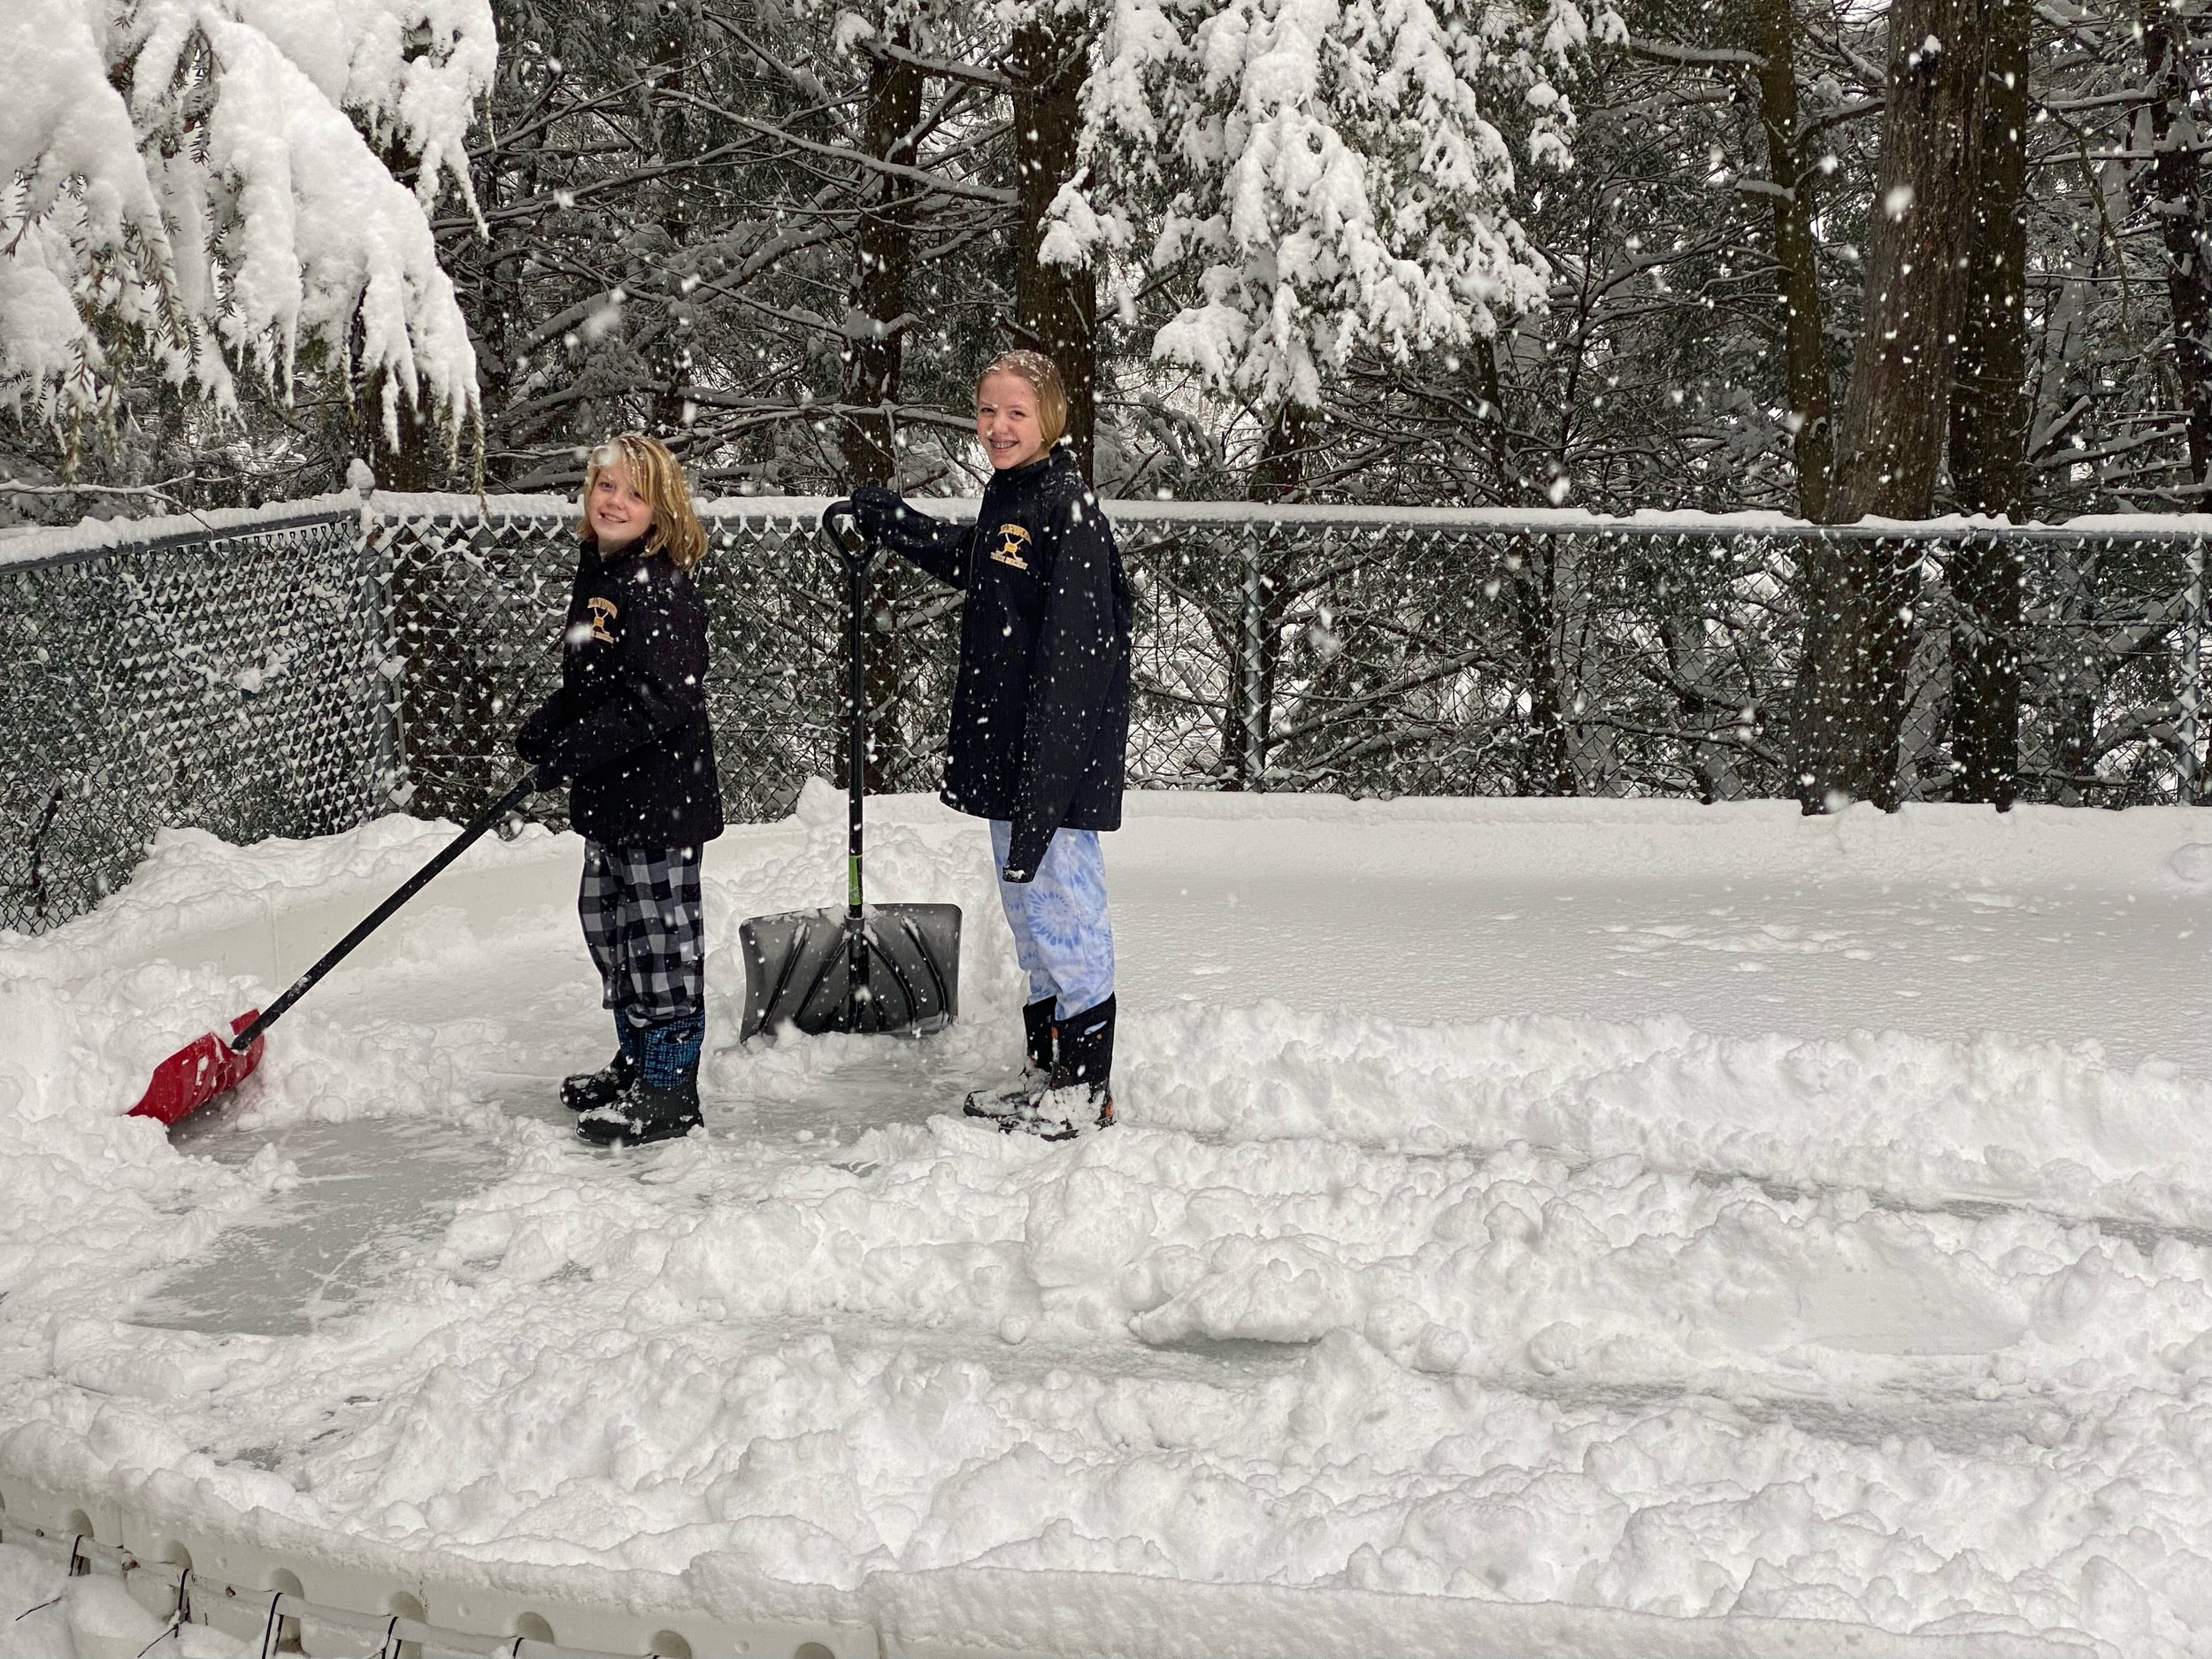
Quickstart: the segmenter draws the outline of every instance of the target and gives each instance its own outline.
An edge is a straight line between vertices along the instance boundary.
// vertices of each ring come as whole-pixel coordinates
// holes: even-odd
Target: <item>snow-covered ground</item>
[[[1990,1652],[1983,1631],[2136,1656],[2212,1655],[2212,813],[1926,809],[1806,821],[1787,805],[1145,797],[1108,846],[1122,971],[1121,1127],[1066,1148],[1001,1136],[957,1116],[959,1094],[1018,1062],[1018,986],[979,827],[920,799],[872,805],[872,894],[964,906],[964,1020],[926,1042],[833,1038],[735,1049],[741,920],[840,897],[842,801],[818,789],[789,824],[733,830],[709,854],[711,1018],[704,1137],[614,1156],[576,1144],[552,1088],[610,1046],[569,902],[578,845],[539,833],[474,849],[446,882],[501,875],[511,901],[472,913],[433,889],[276,1027],[258,1077],[173,1135],[121,1115],[161,1055],[276,987],[165,958],[168,938],[242,937],[305,904],[333,935],[450,832],[396,818],[326,841],[235,849],[180,833],[104,910],[39,941],[0,941],[0,1469],[476,1563],[672,1574],[672,1592],[711,1601],[773,1579],[833,1611],[887,1575],[1008,1568],[945,1621],[1014,1629],[1025,1603],[1114,1583],[1143,1619],[1087,1613],[1086,1652],[1178,1630],[1174,1586],[1270,1587],[1217,1630],[1215,1651],[1314,1650],[1298,1601],[1387,1594],[1663,1615],[1829,1619],[1937,1640],[1912,1651]],[[1577,1652],[1571,1617],[1525,1649]]]

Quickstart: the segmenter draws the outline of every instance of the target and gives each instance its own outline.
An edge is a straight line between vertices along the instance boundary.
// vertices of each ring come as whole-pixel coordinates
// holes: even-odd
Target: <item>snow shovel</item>
[[[145,1094],[128,1115],[150,1117],[168,1125],[242,1081],[257,1068],[265,1047],[264,1033],[320,979],[465,849],[500,822],[540,787],[534,768],[475,819],[449,844],[312,965],[266,1010],[250,1010],[233,1021],[229,1038],[208,1032],[158,1064]]]
[[[920,1034],[943,1028],[956,1016],[961,910],[952,903],[864,904],[862,862],[866,711],[864,660],[865,587],[875,550],[849,538],[838,521],[852,518],[851,503],[839,500],[825,510],[821,525],[841,557],[847,580],[849,837],[847,905],[749,919],[740,929],[748,988],[740,1041],[789,1023],[809,1035],[829,1033]]]

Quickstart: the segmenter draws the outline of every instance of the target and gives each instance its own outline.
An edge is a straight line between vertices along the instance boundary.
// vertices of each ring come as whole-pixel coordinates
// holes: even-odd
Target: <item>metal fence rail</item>
[[[1919,571],[1913,663],[1896,764],[1908,799],[1953,797],[1965,726],[1995,713],[2023,801],[2119,805],[2205,798],[2205,532],[2189,520],[2032,531],[1936,526],[1838,531],[1724,519],[1626,523],[1528,514],[1129,503],[1110,506],[1139,601],[1130,776],[1143,786],[1408,794],[1660,795],[1717,801],[1793,794],[1787,725],[1801,618],[1798,565],[1814,537],[1876,535]],[[233,840],[328,833],[400,804],[418,813],[472,814],[513,764],[506,745],[519,714],[557,680],[558,634],[575,555],[572,511],[540,499],[476,505],[379,495],[373,508],[0,565],[0,634],[15,672],[0,687],[0,926],[35,931],[82,911],[130,872],[155,828],[195,824]],[[729,502],[709,509],[710,557],[700,575],[713,633],[710,687],[727,811],[737,819],[780,815],[810,774],[839,774],[839,575],[814,526],[819,503]],[[872,596],[870,779],[879,788],[933,786],[953,671],[957,595],[903,568],[883,572]]]

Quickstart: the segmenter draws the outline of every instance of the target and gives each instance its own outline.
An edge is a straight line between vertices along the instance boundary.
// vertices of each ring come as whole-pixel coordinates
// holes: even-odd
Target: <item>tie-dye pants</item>
[[[1056,998],[1055,1017],[1064,1021],[1097,1005],[1114,993],[1114,955],[1102,852],[1097,831],[1062,828],[1055,833],[1033,881],[1024,884],[999,882],[1000,897],[1015,940],[1018,959],[1029,981],[1028,1001]],[[1003,868],[1010,841],[1010,823],[994,819],[989,822],[995,867]]]

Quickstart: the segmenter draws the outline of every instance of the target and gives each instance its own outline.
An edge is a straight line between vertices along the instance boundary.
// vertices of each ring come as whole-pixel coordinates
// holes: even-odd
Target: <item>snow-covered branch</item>
[[[1491,109],[1516,98],[1531,113],[1530,158],[1557,169],[1570,165],[1573,115],[1555,83],[1593,31],[1570,0],[1518,9],[1443,0],[1379,4],[1374,0],[1115,0],[1087,92],[1091,176],[1062,192],[1048,255],[1074,264],[1117,254],[1142,271],[1191,264],[1197,296],[1155,334],[1154,355],[1196,369],[1215,389],[1265,406],[1319,407],[1324,380],[1365,345],[1401,360],[1414,352],[1463,344],[1542,302],[1545,266],[1506,206],[1517,184],[1513,155]],[[1601,13],[1601,37],[1623,37],[1617,16]],[[1136,247],[1140,222],[1149,231],[1149,250]]]
[[[81,419],[105,406],[127,339],[169,383],[227,406],[242,368],[288,388],[300,349],[310,343],[381,385],[385,427],[396,435],[399,403],[427,396],[455,428],[476,408],[475,362],[463,314],[438,259],[426,211],[450,178],[473,212],[464,137],[476,101],[490,82],[496,50],[488,0],[338,0],[311,7],[282,0],[12,0],[0,10],[0,60],[9,64],[11,94],[0,116],[0,196],[11,233],[0,248],[0,403],[47,419]],[[412,163],[419,182],[411,193],[387,164]]]
[[[1630,50],[1635,56],[1655,61],[1689,66],[1735,66],[1756,70],[1765,68],[1765,60],[1755,53],[1736,49],[1701,48],[1634,36],[1629,42]]]

